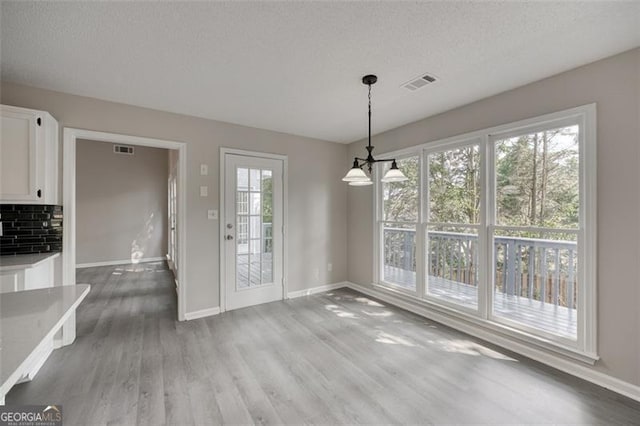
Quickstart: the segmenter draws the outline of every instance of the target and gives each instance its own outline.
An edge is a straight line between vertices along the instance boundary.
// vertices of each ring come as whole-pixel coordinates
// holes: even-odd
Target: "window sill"
[[[540,336],[524,332],[494,321],[482,319],[460,311],[419,298],[406,292],[374,283],[369,286],[355,284],[351,287],[356,290],[361,291],[395,305],[448,326],[521,354],[532,357],[531,350],[539,351],[541,356],[558,355],[590,365],[594,364],[599,358],[598,354],[581,351],[575,348],[566,346]]]

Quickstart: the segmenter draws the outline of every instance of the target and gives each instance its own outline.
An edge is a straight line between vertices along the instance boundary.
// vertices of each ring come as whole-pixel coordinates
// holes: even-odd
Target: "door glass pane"
[[[253,191],[260,191],[261,185],[261,170],[257,169],[250,169],[250,181],[249,179],[250,186],[250,190]]]
[[[261,238],[262,228],[261,230],[262,226],[261,216],[251,216],[250,219],[250,224],[251,228],[250,230],[252,238],[253,239],[257,239]]]
[[[249,257],[248,253],[244,254],[238,253],[237,255],[236,270],[236,286],[238,289],[249,288],[249,263],[248,261]]]
[[[237,168],[236,211],[236,245],[237,267],[237,289],[250,288],[273,282],[273,232],[272,228],[273,190],[272,170]]]
[[[237,171],[237,190],[240,191],[247,191],[248,189],[248,169],[244,168],[238,168]]]
[[[236,198],[237,204],[236,208],[237,210],[237,214],[245,215],[248,214],[248,192],[238,190],[236,194]]]
[[[260,239],[250,239],[250,286],[257,286],[261,284],[261,260]]]
[[[261,193],[259,192],[251,192],[249,197],[250,203],[250,207],[249,205],[251,215],[259,215],[261,212]]]
[[[494,263],[493,268],[493,315],[520,324],[526,329],[575,340],[577,336],[578,247],[576,231],[579,227],[579,128],[578,125],[525,134],[495,141],[496,222],[503,227],[493,234]],[[534,228],[544,228],[545,233]]]
[[[427,277],[426,294],[430,297],[476,309],[478,305],[478,252],[479,242],[478,228],[464,225],[474,225],[480,223],[480,202],[481,198],[480,179],[480,154],[479,145],[473,145],[432,153],[427,156],[428,170],[429,219],[426,237]]]

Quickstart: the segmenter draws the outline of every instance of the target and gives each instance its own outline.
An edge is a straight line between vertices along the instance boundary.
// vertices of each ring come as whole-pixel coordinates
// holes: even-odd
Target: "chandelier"
[[[373,183],[370,177],[375,163],[386,162],[391,162],[391,167],[380,181],[385,183],[406,181],[408,179],[399,169],[395,159],[375,159],[372,154],[374,148],[371,144],[371,86],[377,82],[377,76],[373,75],[367,75],[362,78],[362,83],[368,86],[368,144],[366,148],[368,153],[366,158],[355,157],[352,168],[350,169],[342,180],[353,186],[365,186]],[[365,166],[369,173],[369,177],[363,169]]]

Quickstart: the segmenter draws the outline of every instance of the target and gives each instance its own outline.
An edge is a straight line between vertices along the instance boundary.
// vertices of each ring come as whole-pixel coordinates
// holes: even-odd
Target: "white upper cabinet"
[[[58,122],[47,112],[4,105],[0,105],[1,118],[0,155],[0,202],[4,203],[27,204],[58,204]]]

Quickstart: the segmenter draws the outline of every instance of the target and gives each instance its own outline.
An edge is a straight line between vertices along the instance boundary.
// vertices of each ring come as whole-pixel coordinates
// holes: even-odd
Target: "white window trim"
[[[374,233],[373,256],[373,279],[375,288],[401,296],[452,316],[469,321],[493,331],[538,345],[555,352],[592,364],[599,358],[597,354],[597,159],[596,104],[594,103],[527,119],[421,144],[400,150],[382,153],[383,157],[404,157],[417,154],[421,160],[419,189],[422,199],[419,208],[419,222],[416,228],[417,235],[422,235],[427,223],[426,197],[422,197],[425,178],[424,161],[425,153],[467,145],[479,140],[484,166],[481,170],[481,177],[485,190],[493,191],[493,186],[487,183],[491,179],[495,160],[492,156],[493,150],[493,140],[540,129],[549,129],[548,125],[561,124],[566,120],[580,125],[579,153],[580,173],[579,191],[581,195],[580,228],[578,232],[580,251],[578,278],[581,285],[578,295],[578,321],[577,340],[573,341],[529,332],[525,329],[511,326],[505,321],[496,321],[491,315],[491,296],[488,290],[491,282],[490,271],[486,270],[481,278],[485,283],[485,291],[478,291],[478,312],[425,298],[425,281],[426,265],[422,256],[418,262],[418,268],[425,271],[417,271],[416,292],[406,291],[382,282],[381,278],[382,260],[381,234],[382,202],[382,185],[378,182],[379,166],[374,171],[373,223]],[[486,225],[479,231],[486,234],[484,240],[488,241],[492,231],[495,194],[487,193],[485,205],[480,207]],[[492,255],[492,251],[484,249],[480,261],[485,266],[491,260],[486,257]],[[417,237],[416,255],[422,255],[422,245]]]

